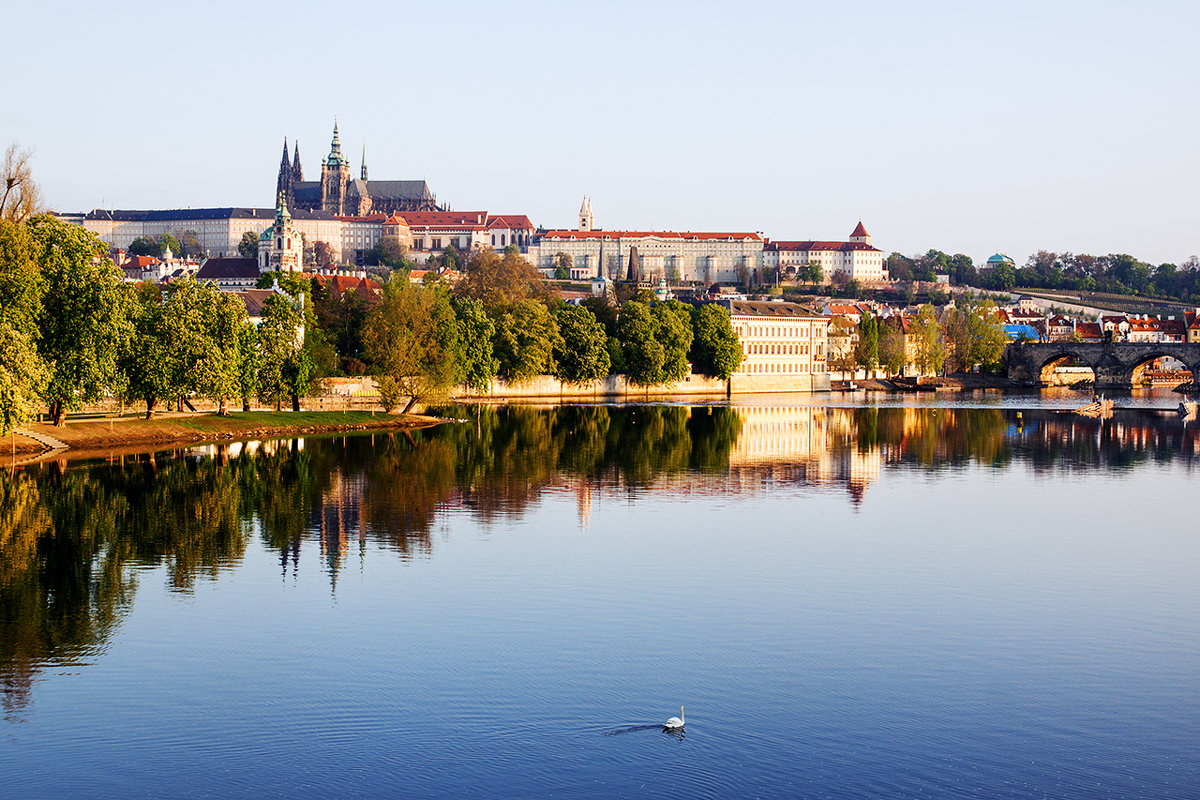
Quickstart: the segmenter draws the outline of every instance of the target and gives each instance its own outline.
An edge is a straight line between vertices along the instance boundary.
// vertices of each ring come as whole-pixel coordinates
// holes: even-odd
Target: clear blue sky
[[[537,225],[572,226],[583,194],[591,195],[598,225],[608,228],[762,231],[773,239],[843,239],[861,217],[879,248],[913,254],[933,247],[982,259],[999,250],[1021,262],[1036,249],[1129,253],[1155,263],[1200,254],[1200,47],[1200,2],[870,2],[356,3],[113,2],[22,3],[7,12],[0,145],[16,140],[35,150],[34,171],[51,206],[59,210],[272,204],[282,138],[299,139],[306,179],[317,177],[335,115],[356,171],[364,142],[372,179],[426,178],[440,199],[456,209],[528,214]]]

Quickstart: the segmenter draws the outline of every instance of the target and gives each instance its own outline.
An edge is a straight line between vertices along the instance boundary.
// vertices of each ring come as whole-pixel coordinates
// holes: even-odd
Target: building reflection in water
[[[1041,473],[1133,470],[1148,463],[1174,462],[1189,471],[1200,459],[1198,428],[1167,413],[1128,411],[1104,422],[1050,411],[949,408],[823,408],[762,403],[727,406],[586,406],[453,409],[469,422],[410,433],[238,443],[77,462],[60,460],[0,470],[0,633],[0,682],[6,714],[19,714],[28,702],[35,676],[45,665],[77,663],[102,649],[130,606],[139,580],[160,573],[172,592],[190,592],[198,580],[214,580],[240,565],[252,540],[278,555],[283,575],[296,575],[302,553],[313,552],[334,590],[357,550],[360,570],[371,549],[403,559],[431,557],[435,526],[450,513],[470,515],[485,527],[497,520],[517,518],[550,496],[574,503],[580,530],[586,530],[608,499],[653,496],[757,495],[778,490],[805,491],[844,490],[854,506],[868,502],[870,487],[896,469],[928,473],[971,467],[1002,469],[1017,461]]]

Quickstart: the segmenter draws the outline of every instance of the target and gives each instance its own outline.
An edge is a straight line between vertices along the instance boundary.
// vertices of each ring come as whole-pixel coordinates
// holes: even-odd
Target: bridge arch
[[[1191,372],[1194,380],[1200,365],[1200,360],[1196,363],[1190,363],[1186,353],[1182,353],[1175,347],[1168,346],[1156,347],[1151,345],[1134,357],[1125,360],[1125,368],[1131,387],[1140,387],[1146,370],[1151,363],[1162,358],[1170,358],[1183,364],[1185,368]]]
[[[1096,376],[1094,365],[1090,364],[1078,351],[1065,346],[1061,352],[1039,356],[1040,365],[1037,370],[1037,377],[1042,386],[1067,385],[1084,380],[1094,381]],[[1064,366],[1076,366],[1086,369],[1086,373],[1081,371],[1073,376],[1056,378],[1057,369]]]

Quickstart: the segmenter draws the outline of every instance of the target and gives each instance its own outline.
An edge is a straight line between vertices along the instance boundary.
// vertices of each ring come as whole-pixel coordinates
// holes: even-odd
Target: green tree
[[[604,378],[609,372],[610,366],[605,329],[591,312],[583,306],[569,305],[560,308],[555,315],[560,335],[559,345],[554,352],[557,378],[568,383],[585,384]]]
[[[946,351],[939,322],[932,305],[924,304],[919,309],[915,320],[910,324],[911,334],[916,339],[915,360],[918,370],[924,375],[935,375],[941,372],[946,359]]]
[[[259,235],[252,231],[245,231],[240,240],[238,246],[238,252],[241,257],[248,258],[257,258],[258,254],[259,240]]]
[[[656,336],[659,325],[647,304],[631,299],[622,305],[617,326],[617,338],[621,346],[621,361],[631,381],[641,385],[652,385],[660,383],[665,356],[663,347]]]
[[[742,347],[732,326],[728,309],[712,302],[692,310],[693,341],[691,359],[695,368],[702,373],[728,382],[742,361]]]
[[[34,259],[34,245],[28,226],[0,219],[0,319],[6,320],[14,327],[35,338],[42,307],[43,284],[41,271]]]
[[[947,310],[943,322],[947,352],[947,361],[955,371],[968,371],[979,365],[986,365],[998,363],[1007,343],[1007,338],[994,305],[991,301],[980,302],[965,300],[958,307]]]
[[[655,335],[663,349],[664,360],[658,382],[671,383],[683,380],[690,374],[691,369],[688,357],[693,344],[693,334],[690,309],[674,299],[663,302],[655,303],[652,310],[658,324]]]
[[[303,346],[304,320],[297,301],[283,295],[272,295],[263,304],[264,317],[258,328],[259,350],[259,368],[257,378],[259,398],[264,402],[271,403],[279,410],[284,399],[291,395],[295,409],[301,383],[309,379],[311,366],[305,362],[305,352]]]
[[[51,375],[43,396],[55,425],[64,425],[66,411],[77,409],[82,403],[99,401],[107,390],[117,385],[117,358],[123,342],[130,332],[126,312],[126,297],[120,286],[122,275],[104,255],[105,247],[92,234],[77,226],[63,223],[50,216],[34,217],[29,224],[35,261],[40,265],[45,288],[40,324],[39,352],[51,369]]]
[[[538,375],[555,374],[554,353],[561,346],[561,339],[555,319],[543,304],[533,300],[522,300],[500,315],[496,320],[494,347],[501,373],[509,383],[516,384],[526,383]]]
[[[158,243],[153,237],[147,236],[141,236],[132,240],[127,250],[128,254],[139,256],[146,256],[159,257],[161,254]]]
[[[169,232],[164,232],[157,237],[158,251],[158,255],[161,257],[165,256],[168,251],[175,257],[179,257],[184,249],[177,238]]]
[[[380,265],[393,269],[412,269],[412,263],[408,258],[408,248],[400,238],[395,236],[382,236],[371,251],[371,260]]]
[[[855,347],[855,360],[858,366],[869,372],[876,370],[879,365],[879,349],[880,331],[879,320],[871,314],[863,314],[858,324],[858,335]]]
[[[200,242],[196,231],[190,229],[183,232],[179,238],[179,244],[181,248],[180,255],[189,258],[198,258],[204,254],[204,249]]]
[[[410,398],[402,412],[407,413],[416,403],[442,399],[448,396],[456,381],[457,332],[455,315],[446,292],[440,288],[412,285],[404,273],[395,273],[384,287],[380,299],[368,317],[364,330],[364,349],[373,366],[383,405],[389,412],[398,406],[402,397]]]
[[[570,278],[570,272],[573,262],[572,258],[568,253],[560,252],[553,257],[554,268],[554,278],[560,280],[566,280]]]
[[[458,346],[456,352],[455,380],[479,392],[487,391],[499,368],[499,363],[494,355],[493,342],[495,334],[495,325],[484,309],[482,302],[468,297],[456,297],[451,300],[456,322]]]
[[[40,401],[39,397],[49,382],[50,374],[46,365],[38,354],[35,342],[27,331],[15,327],[4,318],[0,316],[0,436],[6,435],[32,418]]]
[[[902,323],[899,317],[892,316],[882,321],[879,332],[878,354],[880,365],[887,375],[895,376],[902,373],[907,363],[907,357],[905,335]]]

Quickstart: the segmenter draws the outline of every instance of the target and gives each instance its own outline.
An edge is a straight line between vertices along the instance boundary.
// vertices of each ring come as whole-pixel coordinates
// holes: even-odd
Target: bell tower
[[[321,193],[323,210],[336,215],[344,215],[347,197],[347,185],[350,179],[350,166],[346,158],[342,154],[337,124],[335,120],[330,152],[322,162]]]
[[[590,231],[594,229],[594,221],[593,214],[589,198],[585,196],[579,212],[579,218],[578,231]]]

